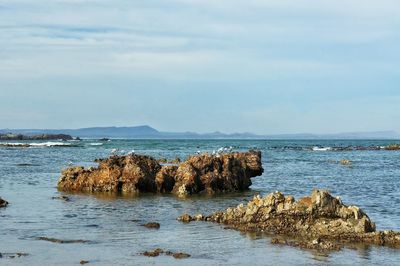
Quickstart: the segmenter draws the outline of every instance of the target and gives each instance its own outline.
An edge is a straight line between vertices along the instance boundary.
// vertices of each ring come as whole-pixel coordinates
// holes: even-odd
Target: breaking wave
[[[60,142],[50,142],[32,143],[23,143],[13,142],[10,142],[6,143],[0,143],[0,147],[52,147],[71,146],[71,144],[70,143]]]
[[[91,143],[88,145],[93,146],[101,146],[104,144],[102,143]]]
[[[314,147],[311,149],[314,151],[328,151],[332,150],[332,147],[316,147],[318,146]]]

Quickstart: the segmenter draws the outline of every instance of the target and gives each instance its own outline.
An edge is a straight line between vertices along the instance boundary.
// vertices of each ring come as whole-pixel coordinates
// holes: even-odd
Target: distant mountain
[[[396,132],[392,131],[364,132],[357,132],[330,134],[311,134],[309,133],[293,134],[257,135],[252,133],[236,133],[228,134],[219,132],[205,133],[202,134],[193,132],[165,132],[159,131],[147,125],[142,126],[126,127],[95,127],[76,129],[4,129],[0,130],[0,134],[4,134],[9,133],[29,135],[48,134],[66,134],[83,138],[132,138],[141,139],[145,138],[152,139],[400,139],[400,135]]]
[[[88,138],[102,138],[106,137],[111,138],[141,138],[154,137],[159,136],[160,132],[153,128],[149,126],[145,125],[146,126],[124,127],[96,127],[76,129],[6,129],[0,130],[0,133],[14,133],[27,135],[46,134],[62,134],[60,133],[76,136]]]
[[[400,139],[400,135],[394,131],[378,131],[374,132],[350,132],[346,133],[324,134],[312,134],[308,133],[294,134],[287,134],[271,135],[263,136],[269,139]]]

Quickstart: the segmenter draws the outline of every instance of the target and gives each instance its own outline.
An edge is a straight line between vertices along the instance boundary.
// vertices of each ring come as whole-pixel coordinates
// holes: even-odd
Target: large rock
[[[173,191],[176,195],[183,196],[201,192],[205,192],[210,194],[220,192],[242,191],[248,189],[252,183],[250,178],[261,175],[263,171],[261,160],[261,151],[250,151],[243,153],[231,153],[219,155],[215,155],[205,154],[191,157],[186,161],[180,164],[176,171],[175,181],[176,181]]]
[[[261,163],[261,152],[255,151],[240,153],[229,153],[212,155],[210,154],[205,154],[189,157],[187,161],[179,164],[161,166],[158,161],[150,157],[141,155],[113,156],[104,160],[98,160],[99,165],[97,168],[85,169],[82,167],[73,167],[63,170],[58,183],[58,189],[65,191],[102,192],[122,192],[126,193],[149,192],[156,192],[167,193],[172,192],[180,196],[190,195],[196,193],[211,193],[241,191],[249,188],[251,184],[250,178],[263,174],[263,169]]]
[[[181,216],[177,219],[185,222],[196,220],[210,221],[227,225],[231,228],[237,229],[242,231],[263,232],[297,238],[300,242],[296,245],[311,248],[325,249],[328,248],[338,248],[333,242],[362,242],[383,245],[388,245],[396,247],[400,247],[400,233],[390,231],[384,232],[376,232],[375,225],[361,209],[355,206],[345,206],[340,199],[333,197],[327,190],[314,190],[310,197],[303,198],[296,202],[292,196],[285,197],[282,193],[278,192],[272,193],[263,198],[257,195],[246,205],[241,204],[236,207],[212,214],[208,216],[200,215],[193,217],[187,214]],[[334,241],[328,245],[326,241]]]
[[[101,192],[121,192],[126,193],[149,192],[156,192],[155,175],[161,169],[161,165],[154,159],[148,156],[136,155],[128,155],[126,156],[113,156],[104,160],[98,160],[99,166],[96,168],[85,169],[82,167],[75,167],[69,168],[63,171],[58,183],[58,189],[65,191]]]

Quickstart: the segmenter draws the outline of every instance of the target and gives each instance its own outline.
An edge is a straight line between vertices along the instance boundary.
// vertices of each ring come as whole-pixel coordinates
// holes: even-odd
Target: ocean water
[[[400,151],[364,150],[360,147],[384,146],[397,141],[349,141],[327,140],[310,141],[268,140],[113,140],[105,143],[94,140],[86,140],[79,142],[70,142],[54,146],[50,143],[38,144],[28,148],[0,146],[0,196],[11,203],[8,207],[0,210],[0,253],[25,252],[31,255],[14,259],[0,258],[0,265],[79,265],[80,260],[89,260],[91,265],[249,265],[318,265],[322,264],[333,265],[400,265],[400,250],[383,247],[362,245],[326,254],[289,247],[272,245],[270,236],[243,233],[233,230],[227,230],[221,225],[205,222],[181,223],[175,220],[181,214],[211,213],[249,200],[257,193],[263,195],[278,190],[298,198],[309,194],[313,188],[329,189],[335,196],[341,196],[344,203],[360,206],[376,224],[378,230],[392,229],[400,231]],[[262,151],[264,172],[262,176],[253,178],[253,184],[250,191],[214,196],[195,196],[182,200],[171,195],[160,195],[146,194],[139,197],[124,197],[107,195],[70,194],[57,191],[56,186],[61,170],[71,162],[78,165],[92,166],[95,158],[108,157],[112,149],[131,151],[156,157],[172,159],[179,157],[183,159],[199,150],[209,152],[223,146],[233,146],[238,152],[256,148]],[[139,253],[156,248],[192,254],[190,258],[181,260],[162,255],[154,258],[144,257]],[[38,240],[37,237],[49,237],[69,240],[82,239],[90,242],[84,243],[61,244]],[[151,221],[159,222],[162,227],[158,230],[147,229],[140,225]],[[359,147],[354,150],[325,149],[329,147],[350,147]],[[51,198],[67,195],[72,200],[67,202]],[[351,166],[343,166],[339,162],[342,158],[352,161]]]

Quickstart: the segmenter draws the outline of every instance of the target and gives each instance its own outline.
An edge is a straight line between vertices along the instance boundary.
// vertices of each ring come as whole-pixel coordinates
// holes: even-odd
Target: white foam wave
[[[59,146],[68,146],[72,145],[70,143],[58,142],[45,142],[43,143],[29,143],[30,146],[42,147],[42,146],[46,147]]]
[[[333,149],[330,147],[316,147],[318,146],[312,148],[313,151],[328,151]]]
[[[0,143],[0,146],[7,146],[11,147],[16,146],[14,147],[23,146],[27,146],[30,144],[24,143],[10,143],[6,142],[4,143]]]
[[[91,146],[101,146],[104,144],[102,143],[90,143]]]
[[[5,143],[0,143],[0,146],[11,147],[45,147],[64,146],[68,146],[72,145],[70,143],[60,142],[51,142],[33,143],[26,143],[12,142],[9,142]]]

